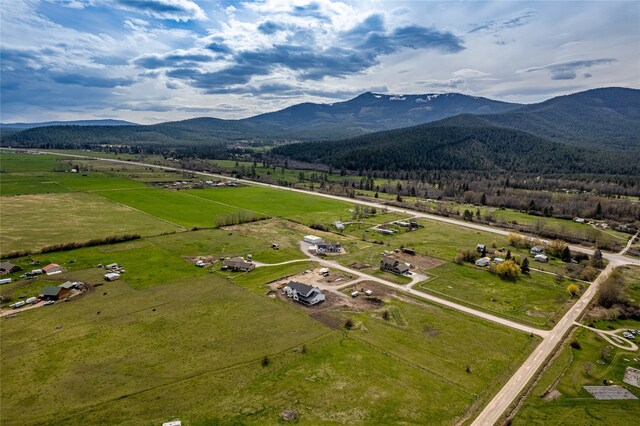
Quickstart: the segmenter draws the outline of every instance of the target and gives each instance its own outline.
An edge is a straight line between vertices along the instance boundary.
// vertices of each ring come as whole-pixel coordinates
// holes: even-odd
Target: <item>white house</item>
[[[319,237],[311,235],[308,235],[303,238],[304,242],[308,242],[307,243],[316,245],[322,243],[323,241],[323,239]]]
[[[484,267],[489,266],[491,262],[490,258],[486,257],[484,257],[475,261],[475,265],[477,266]]]
[[[546,255],[542,254],[537,254],[534,258],[534,260],[540,262],[544,263],[548,262],[548,258]]]
[[[290,281],[283,289],[287,296],[292,298],[296,301],[303,304],[311,306],[321,302],[326,299],[325,295],[321,292],[319,288],[310,286],[306,284],[293,281]]]

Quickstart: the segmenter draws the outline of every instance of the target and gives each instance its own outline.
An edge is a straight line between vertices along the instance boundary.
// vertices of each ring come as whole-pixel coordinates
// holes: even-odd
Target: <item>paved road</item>
[[[563,339],[578,318],[591,301],[597,292],[599,286],[620,263],[615,261],[610,261],[609,265],[587,289],[580,299],[564,316],[536,349],[474,421],[472,426],[483,426],[494,425],[508,408],[547,359],[553,352],[556,347]]]

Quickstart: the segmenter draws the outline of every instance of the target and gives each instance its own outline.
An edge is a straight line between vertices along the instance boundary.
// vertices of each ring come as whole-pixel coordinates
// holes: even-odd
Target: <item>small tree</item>
[[[568,246],[565,246],[562,252],[562,260],[565,262],[570,262],[571,260],[571,252]]]
[[[593,254],[592,258],[591,259],[591,266],[598,269],[603,269],[604,267],[604,263],[602,253],[599,249],[596,249]]]
[[[507,250],[506,256],[505,258],[506,260],[510,260],[512,257],[511,251],[509,250]]]
[[[505,260],[505,261],[497,265],[495,269],[496,273],[503,278],[515,280],[521,273],[521,268],[512,260]]]
[[[578,285],[574,284],[569,284],[567,288],[567,292],[573,297],[578,295],[579,291],[579,289]]]
[[[562,240],[556,239],[557,240],[550,241],[547,245],[547,252],[553,256],[559,257],[562,258],[565,249],[568,249],[568,246],[566,242]]]

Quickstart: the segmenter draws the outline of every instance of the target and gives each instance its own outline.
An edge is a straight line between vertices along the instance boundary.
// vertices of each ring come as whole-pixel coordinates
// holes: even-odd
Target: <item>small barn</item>
[[[306,235],[308,236],[304,236],[303,241],[308,243],[316,245],[322,243],[323,241],[324,240],[320,237],[311,235]]]
[[[50,275],[57,274],[62,272],[62,267],[59,265],[54,263],[50,263],[52,264],[47,265],[42,268],[42,270],[46,275]]]
[[[111,272],[104,275],[104,279],[108,281],[114,281],[120,279],[120,274],[113,272]]]
[[[65,289],[61,287],[51,286],[47,286],[42,289],[41,298],[45,300],[57,300],[67,294],[69,290]]]
[[[548,261],[548,256],[547,256],[543,254],[537,254],[534,258],[534,260],[538,262],[547,263]]]
[[[333,226],[339,231],[341,231],[345,229],[345,225],[340,221],[335,221],[334,223],[333,221]]]
[[[0,265],[0,275],[7,274],[19,271],[22,269],[20,266],[12,264],[13,263],[7,262],[1,262]]]
[[[545,253],[545,247],[541,245],[536,245],[530,249],[530,254],[534,255],[543,254]]]
[[[486,257],[484,257],[475,261],[475,265],[481,267],[485,267],[489,266],[491,262],[490,258]]]

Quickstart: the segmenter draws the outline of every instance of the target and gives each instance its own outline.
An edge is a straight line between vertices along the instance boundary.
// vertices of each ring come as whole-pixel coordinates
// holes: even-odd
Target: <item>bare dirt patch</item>
[[[424,255],[418,254],[412,255],[405,253],[400,252],[390,255],[389,257],[396,259],[409,264],[414,268],[425,270],[431,269],[440,266],[446,262],[440,259]]]
[[[361,270],[366,269],[371,267],[371,265],[366,264],[358,262],[355,262],[349,265],[352,269]]]
[[[549,402],[554,400],[558,398],[562,395],[557,389],[553,389],[545,394],[542,398],[545,401]]]
[[[217,262],[218,260],[219,262],[220,257],[215,255],[209,255],[205,256],[187,256],[183,257],[186,261],[195,265],[197,261],[202,261],[203,263],[203,267],[207,267],[211,266]]]

